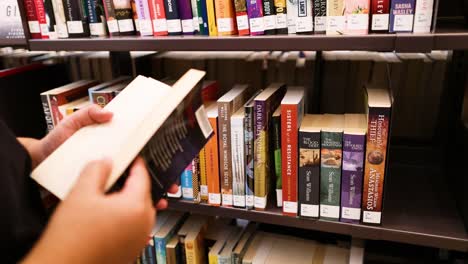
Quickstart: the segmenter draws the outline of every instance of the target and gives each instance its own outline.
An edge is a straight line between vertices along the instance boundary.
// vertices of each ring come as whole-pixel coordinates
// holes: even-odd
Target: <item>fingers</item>
[[[150,178],[144,160],[139,156],[133,163],[131,167],[129,175],[127,179],[124,187],[122,191],[124,194],[128,194],[132,197],[136,198],[139,201],[147,199],[151,200],[151,196],[150,191],[151,191]]]
[[[167,208],[168,206],[168,201],[164,199],[161,199],[161,201],[160,199],[156,205],[156,209],[159,210],[163,210]]]
[[[100,106],[93,104],[72,114],[72,115],[67,118],[63,119],[63,125],[68,128],[73,129],[71,130],[76,131],[83,127],[94,124],[100,123],[104,123],[109,121],[112,119],[113,113],[101,108]]]
[[[172,184],[168,190],[168,192],[174,194],[178,192],[179,187],[175,184],[173,184],[173,186]]]
[[[112,161],[109,159],[101,159],[103,160],[98,160],[88,163],[81,173],[79,178],[73,189],[97,192],[100,193],[105,193],[105,188],[107,179],[110,174],[112,167]]]

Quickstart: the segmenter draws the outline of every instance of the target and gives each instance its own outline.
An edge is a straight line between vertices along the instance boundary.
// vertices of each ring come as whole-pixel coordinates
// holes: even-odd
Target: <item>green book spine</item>
[[[281,150],[281,119],[280,115],[276,116],[273,116],[272,121],[272,135],[273,153],[274,165],[274,169],[276,180],[276,199],[278,207],[282,207],[282,181]]]

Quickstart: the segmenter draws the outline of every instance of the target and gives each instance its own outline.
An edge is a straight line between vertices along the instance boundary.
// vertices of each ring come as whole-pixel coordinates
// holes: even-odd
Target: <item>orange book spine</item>
[[[208,189],[208,203],[211,205],[218,206],[221,204],[220,183],[219,163],[218,144],[218,133],[217,118],[211,118],[210,116],[209,120],[214,132],[214,134],[205,145],[205,158],[206,170]]]
[[[297,192],[298,170],[298,129],[299,131],[298,122],[298,105],[293,105],[283,104],[281,107],[281,157],[282,167],[281,167],[283,199],[283,215],[297,216],[297,208],[298,196]]]
[[[236,17],[235,10],[233,5],[233,1],[227,0],[215,0],[215,10],[218,32],[218,36],[222,36],[237,35],[237,30]]]

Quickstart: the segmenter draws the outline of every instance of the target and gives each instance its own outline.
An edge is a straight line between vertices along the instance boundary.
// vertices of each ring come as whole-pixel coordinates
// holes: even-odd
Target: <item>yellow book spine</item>
[[[185,241],[185,245],[186,261],[187,264],[195,264],[195,250],[193,241]]]
[[[202,149],[199,154],[199,158],[200,180],[200,191],[201,201],[205,203],[209,202],[208,201],[208,184],[207,179],[206,160],[206,153],[205,148],[202,148]]]
[[[216,36],[218,35],[218,31],[216,22],[215,9],[214,4],[214,0],[206,0],[207,13],[208,21],[209,36]]]
[[[237,30],[235,18],[235,12],[233,2],[229,0],[215,0],[215,5],[216,17],[218,29],[218,36],[226,36],[233,35],[237,34]]]
[[[218,260],[217,255],[215,255],[209,254],[209,264],[218,264]]]

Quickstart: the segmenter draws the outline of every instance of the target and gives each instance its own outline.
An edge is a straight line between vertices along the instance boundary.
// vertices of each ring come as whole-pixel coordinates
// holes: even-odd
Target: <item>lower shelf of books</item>
[[[456,208],[455,202],[444,181],[443,172],[436,168],[401,165],[391,165],[386,185],[383,216],[383,224],[379,226],[328,221],[324,220],[296,218],[282,215],[282,209],[274,206],[274,203],[269,203],[269,207],[264,211],[247,210],[238,208],[216,207],[205,204],[196,204],[191,201],[172,199],[168,202],[170,209],[215,216],[220,216],[245,219],[253,221],[301,228],[348,235],[357,238],[376,240],[384,240],[468,252],[468,236],[464,226],[463,221]]]

